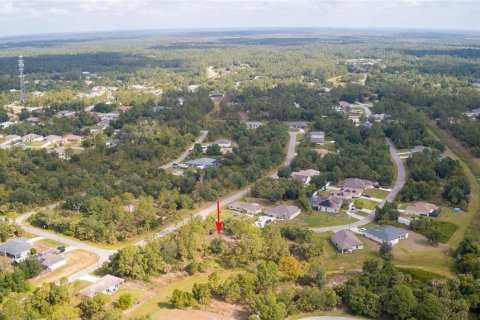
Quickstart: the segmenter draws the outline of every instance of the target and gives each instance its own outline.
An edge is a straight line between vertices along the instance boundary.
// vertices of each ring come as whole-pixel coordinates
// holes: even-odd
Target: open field
[[[325,227],[333,226],[342,225],[355,222],[357,220],[348,216],[344,210],[341,210],[338,214],[315,211],[311,214],[302,213],[298,216],[292,220],[281,221],[277,220],[277,223],[282,226],[287,225],[293,225],[306,227],[310,228]]]
[[[394,263],[399,266],[417,268],[436,273],[447,276],[452,276],[453,259],[451,255],[453,249],[447,244],[440,244],[437,246],[433,246],[429,244],[427,239],[423,236],[414,232],[410,232],[408,238],[401,241],[393,247]]]
[[[361,198],[356,198],[358,199],[354,199],[354,203],[356,208],[362,208],[366,209],[373,210],[377,207],[379,203],[375,201]]]
[[[388,195],[389,191],[377,189],[375,188],[370,188],[372,189],[368,189],[363,193],[365,194],[373,197],[382,199],[386,197]]]
[[[169,306],[169,300],[172,294],[175,289],[186,290],[191,290],[195,282],[207,283],[208,279],[209,273],[200,273],[192,276],[185,277],[181,274],[174,275],[170,274],[154,279],[151,279],[150,284],[156,291],[151,297],[139,304],[137,308],[130,312],[128,312],[128,318],[131,319],[148,316],[153,319],[175,319],[171,316],[178,314],[178,310],[172,309]],[[237,273],[239,271],[225,270],[218,271],[221,280],[225,279],[229,276]]]
[[[85,268],[93,264],[98,260],[98,256],[93,253],[83,250],[78,249],[64,254],[67,260],[67,264],[53,271],[44,273],[30,280],[31,283],[37,286],[41,286],[44,282],[54,282],[59,280]]]

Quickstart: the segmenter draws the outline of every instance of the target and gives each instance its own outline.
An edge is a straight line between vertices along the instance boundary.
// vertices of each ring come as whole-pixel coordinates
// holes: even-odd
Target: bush
[[[118,300],[118,304],[121,309],[124,310],[128,309],[131,305],[132,305],[133,301],[131,294],[125,293],[126,294],[121,294]]]

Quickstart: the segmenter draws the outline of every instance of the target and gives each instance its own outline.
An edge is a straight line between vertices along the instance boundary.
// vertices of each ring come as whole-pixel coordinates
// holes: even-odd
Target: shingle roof
[[[218,162],[218,160],[217,159],[207,158],[201,158],[199,159],[194,159],[187,162],[187,164],[197,166],[205,166],[212,165]]]
[[[275,208],[267,208],[266,210],[266,214],[269,215],[276,217],[283,217],[284,215],[288,217],[292,216],[300,210],[298,207],[289,205],[281,205]]]
[[[80,293],[84,295],[89,297],[93,297],[96,293],[99,293],[104,291],[115,286],[124,282],[125,281],[121,278],[111,275],[107,274],[88,287],[80,291]]]
[[[376,228],[366,229],[364,232],[369,234],[384,241],[388,241],[388,242],[399,238],[408,234],[408,232],[399,228],[387,225],[382,227]]]
[[[343,186],[346,188],[354,188],[363,189],[367,187],[371,186],[374,184],[372,182],[367,180],[355,178],[348,178],[343,181]]]
[[[13,239],[1,244],[0,245],[0,252],[5,253],[5,252],[12,255],[17,255],[25,252],[30,250],[33,247],[31,243],[26,238],[22,237],[14,239]]]
[[[339,209],[344,201],[339,197],[326,195],[322,195],[322,196],[311,198],[309,200],[310,204],[315,206],[319,206],[332,208]]]
[[[352,248],[356,246],[363,245],[363,244],[351,231],[345,230],[340,230],[331,237],[332,239],[336,244],[339,249],[343,249],[343,250]]]

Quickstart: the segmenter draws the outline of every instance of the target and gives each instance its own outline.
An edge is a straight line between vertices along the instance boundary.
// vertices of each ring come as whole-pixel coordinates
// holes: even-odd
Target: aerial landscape
[[[235,0],[169,1],[79,0],[1,1],[0,6],[0,251],[0,320],[45,319],[58,320],[85,319],[317,320],[378,319],[459,320],[480,319],[480,18],[480,4],[475,1],[312,1],[239,1]]]

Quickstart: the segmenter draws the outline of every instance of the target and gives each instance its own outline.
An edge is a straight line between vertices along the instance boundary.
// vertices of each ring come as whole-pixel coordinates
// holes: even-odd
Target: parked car
[[[65,251],[65,246],[60,246],[58,248],[57,246],[57,250],[61,253],[64,253]]]

